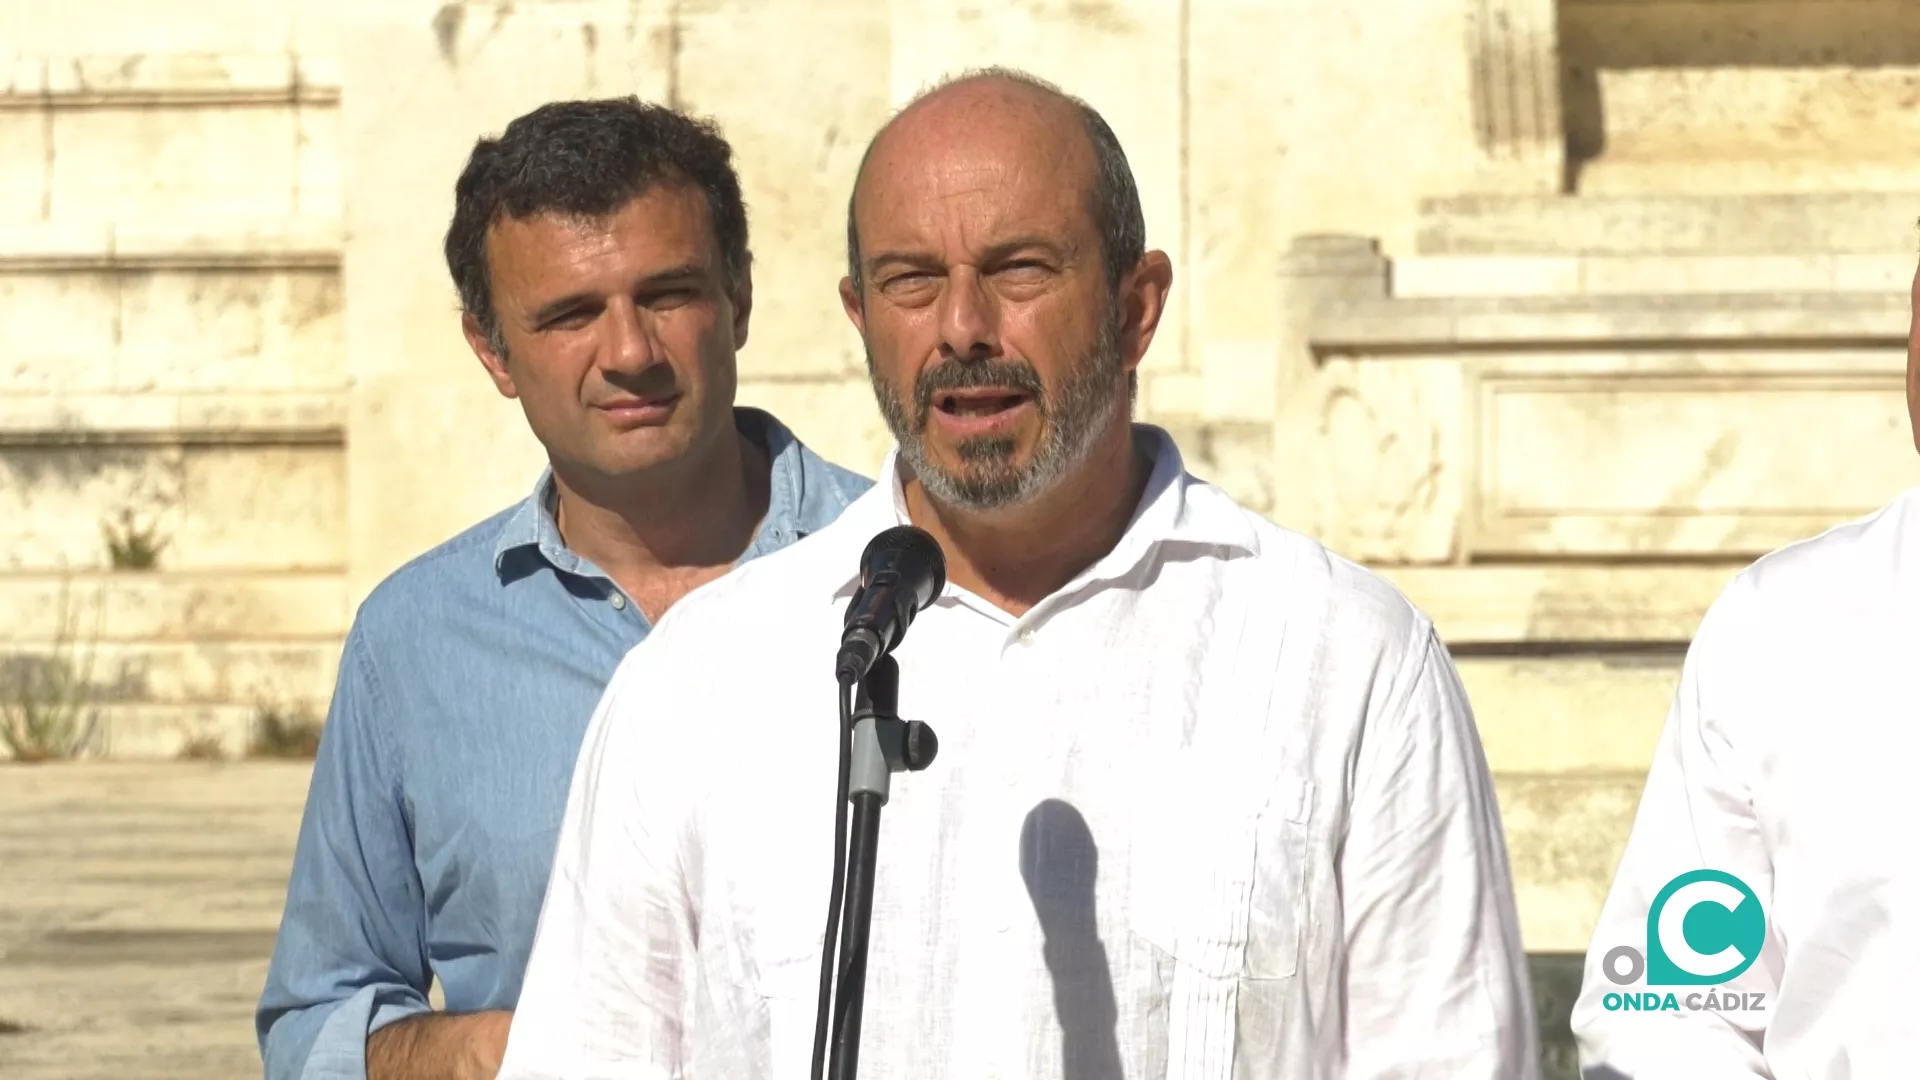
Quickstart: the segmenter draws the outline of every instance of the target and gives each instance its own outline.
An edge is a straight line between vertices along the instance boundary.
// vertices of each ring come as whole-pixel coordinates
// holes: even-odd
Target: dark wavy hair
[[[704,193],[727,287],[737,288],[750,268],[747,215],[729,144],[711,122],[631,98],[553,102],[513,120],[499,137],[478,140],[457,182],[454,213],[444,241],[444,254],[464,311],[473,316],[497,354],[506,355],[492,299],[486,245],[488,229],[504,217],[523,219],[542,213],[584,218],[604,218],[660,184],[689,184]]]

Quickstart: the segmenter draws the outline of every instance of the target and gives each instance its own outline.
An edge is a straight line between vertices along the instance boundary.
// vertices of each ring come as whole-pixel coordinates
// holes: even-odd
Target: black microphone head
[[[938,543],[928,532],[911,525],[901,525],[884,530],[872,539],[863,553],[861,563],[863,585],[871,585],[878,574],[891,573],[908,586],[912,610],[916,612],[929,607],[943,590],[945,583],[945,565],[944,554]]]

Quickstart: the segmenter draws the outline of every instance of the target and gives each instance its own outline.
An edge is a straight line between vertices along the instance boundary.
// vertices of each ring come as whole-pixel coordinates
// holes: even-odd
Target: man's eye
[[[545,330],[571,330],[583,328],[591,323],[592,317],[590,313],[583,311],[570,311],[554,317],[546,322],[541,328]]]
[[[693,301],[697,294],[693,289],[676,289],[653,294],[642,299],[642,305],[655,310],[664,310],[677,308]]]

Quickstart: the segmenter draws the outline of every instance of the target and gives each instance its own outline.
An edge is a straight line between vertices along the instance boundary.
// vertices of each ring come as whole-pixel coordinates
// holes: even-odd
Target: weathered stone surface
[[[1448,196],[1422,200],[1416,254],[1591,254],[1744,255],[1847,253],[1888,254],[1913,250],[1915,193],[1850,193],[1845,190],[1785,195],[1699,195],[1654,193],[1632,196]]]
[[[294,108],[290,105],[253,105],[235,108],[103,105],[96,107],[54,110],[51,126],[51,217],[93,219],[154,215],[239,216],[281,216],[293,214],[296,177]]]
[[[1690,640],[1706,610],[1744,563],[1728,562],[1719,564],[1633,565],[1536,563],[1512,565],[1377,568],[1433,620],[1440,634],[1449,644],[1576,643],[1681,643]]]
[[[876,406],[871,385],[864,373],[859,377],[814,380],[743,382],[736,397],[740,404],[765,409],[783,420],[803,442],[830,461],[867,476],[876,476],[885,457],[894,445]]]
[[[1859,292],[1892,294],[1906,287],[1914,273],[1914,258],[1906,253],[1883,254],[1536,256],[1413,256],[1394,260],[1392,290],[1396,297],[1504,297],[1558,295],[1605,295]]]
[[[1663,650],[1626,653],[1514,656],[1461,654],[1454,660],[1473,707],[1490,768],[1497,773],[1549,774],[1606,771],[1645,773],[1679,679],[1682,650],[1675,646]]]
[[[1496,774],[1495,779],[1506,836],[1525,946],[1529,952],[1585,952],[1628,837],[1644,783],[1644,772],[1567,775]]]
[[[72,624],[78,626],[79,640],[128,641],[210,642],[273,639],[337,642],[347,629],[350,613],[339,574],[171,574],[95,573],[62,577],[42,574],[0,575],[0,645],[41,645],[58,635],[63,592]]]

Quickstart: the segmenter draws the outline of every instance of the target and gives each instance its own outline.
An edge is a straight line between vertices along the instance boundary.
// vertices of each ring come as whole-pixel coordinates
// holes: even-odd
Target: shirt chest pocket
[[[1137,812],[1130,872],[1129,922],[1133,933],[1195,973],[1215,979],[1278,980],[1297,974],[1305,926],[1310,918],[1308,861],[1313,785],[1302,778],[1284,777],[1264,807],[1236,807],[1221,799],[1157,800]]]

